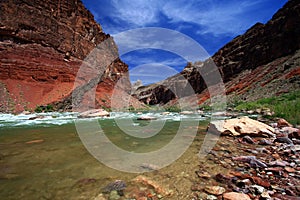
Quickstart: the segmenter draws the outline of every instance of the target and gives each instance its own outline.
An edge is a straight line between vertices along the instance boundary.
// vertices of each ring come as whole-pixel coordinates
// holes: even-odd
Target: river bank
[[[264,137],[241,137],[221,136],[214,147],[204,159],[199,159],[198,154],[203,143],[210,117],[210,113],[181,114],[177,113],[111,113],[110,117],[78,119],[78,113],[35,113],[28,115],[18,115],[2,114],[0,121],[1,156],[0,163],[0,196],[6,199],[89,199],[93,200],[114,199],[217,199],[226,198],[235,199],[229,195],[239,195],[245,193],[247,199],[275,199],[296,199],[299,194],[299,173],[300,165],[298,137],[294,132],[291,139],[292,143],[288,140],[276,139],[288,136],[287,131],[293,131],[289,124],[285,124],[286,128],[275,123],[271,124],[276,130],[276,138]],[[198,130],[193,142],[185,153],[178,159],[170,165],[156,171],[155,166],[147,165],[140,167],[151,167],[154,171],[137,174],[121,172],[110,168],[102,164],[90,155],[79,138],[74,125],[74,120],[97,120],[112,142],[118,146],[128,151],[141,152],[147,152],[158,149],[167,144],[174,137],[182,119],[199,121]],[[151,116],[159,120],[166,120],[163,130],[156,137],[145,139],[137,139],[129,137],[118,128],[115,123],[115,118],[133,118],[132,126],[147,126],[149,122],[136,120],[141,116]],[[111,190],[103,190],[117,180],[122,180],[126,185],[121,196],[115,191],[113,186]],[[220,115],[220,119],[237,118],[236,114]],[[263,163],[261,167],[258,163]]]

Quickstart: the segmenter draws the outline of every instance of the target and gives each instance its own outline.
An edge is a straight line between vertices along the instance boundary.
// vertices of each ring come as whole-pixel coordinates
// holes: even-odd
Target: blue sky
[[[208,55],[212,55],[219,49],[235,37],[243,33],[257,22],[265,23],[289,0],[175,0],[83,0],[84,5],[91,11],[94,16],[96,21],[100,23],[105,33],[111,34],[113,36],[132,29],[150,27],[158,27],[170,29],[184,34],[197,42],[207,51]],[[175,53],[159,49],[147,48],[129,52],[121,56],[122,60],[129,65],[132,83],[140,78],[145,84],[159,81],[171,75],[181,71],[185,66],[187,61]]]

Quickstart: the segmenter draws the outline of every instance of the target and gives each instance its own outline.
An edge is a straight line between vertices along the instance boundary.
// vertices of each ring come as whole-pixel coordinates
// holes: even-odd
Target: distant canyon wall
[[[141,87],[135,91],[134,95],[139,99],[145,103],[152,104],[163,104],[175,102],[178,96],[173,93],[172,90],[182,91],[177,94],[182,97],[186,96],[184,92],[187,86],[186,82],[182,80],[182,75],[190,83],[198,97],[199,105],[210,98],[205,81],[197,68],[204,68],[212,64],[212,60],[218,68],[218,70],[222,77],[226,87],[226,94],[232,99],[235,95],[244,100],[251,100],[266,96],[292,91],[296,88],[300,88],[299,52],[300,46],[300,0],[290,0],[266,24],[258,23],[249,29],[245,34],[238,36],[219,50],[208,60],[194,64],[189,63],[182,72],[159,83]],[[262,91],[260,94],[256,91]]]

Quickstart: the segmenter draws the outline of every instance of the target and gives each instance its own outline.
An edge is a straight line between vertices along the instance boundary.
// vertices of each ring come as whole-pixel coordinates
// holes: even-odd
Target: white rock
[[[90,110],[80,113],[78,117],[81,118],[85,118],[100,117],[110,116],[109,112],[108,112],[103,109],[92,109],[94,110]]]
[[[274,128],[256,120],[251,119],[248,117],[240,117],[242,118],[237,118],[224,120],[220,120],[211,122],[209,126],[208,132],[217,133],[224,135],[238,136],[242,135],[261,136],[265,135],[273,137],[275,137],[274,131],[275,132]]]

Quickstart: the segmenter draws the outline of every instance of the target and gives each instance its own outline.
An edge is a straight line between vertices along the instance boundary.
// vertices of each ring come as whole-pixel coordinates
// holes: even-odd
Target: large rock
[[[103,117],[110,116],[110,113],[106,111],[103,109],[92,109],[94,110],[90,110],[80,113],[78,117],[81,118],[88,118],[99,117]]]
[[[219,133],[222,135],[238,136],[242,135],[261,136],[269,136],[273,137],[275,136],[274,132],[275,132],[274,128],[271,127],[263,123],[256,120],[251,119],[248,117],[240,117],[242,118],[237,118],[224,120],[214,121],[210,123],[208,131],[212,132]]]
[[[223,196],[223,200],[251,200],[251,199],[247,194],[234,192],[230,192],[228,193],[224,193]]]
[[[95,83],[96,91],[96,106],[102,106],[109,107],[110,103],[110,97],[115,84],[119,80],[121,76],[127,77],[122,85],[126,88],[130,90],[130,83],[128,77],[128,66],[118,59],[118,50],[112,38],[107,34],[103,32],[101,27],[94,19],[93,15],[86,9],[81,1],[76,1],[27,0],[23,1],[8,0],[0,2],[0,11],[1,15],[0,28],[0,111],[4,112],[21,111],[25,109],[33,109],[40,105],[46,105],[54,102],[61,101],[60,107],[63,109],[67,107],[71,108],[71,97],[66,103],[65,99],[73,92],[74,81],[80,66],[84,65],[84,69],[88,70],[83,61],[98,44],[105,44],[103,49],[99,49],[99,63],[103,63],[103,74],[99,75],[97,82]]]

